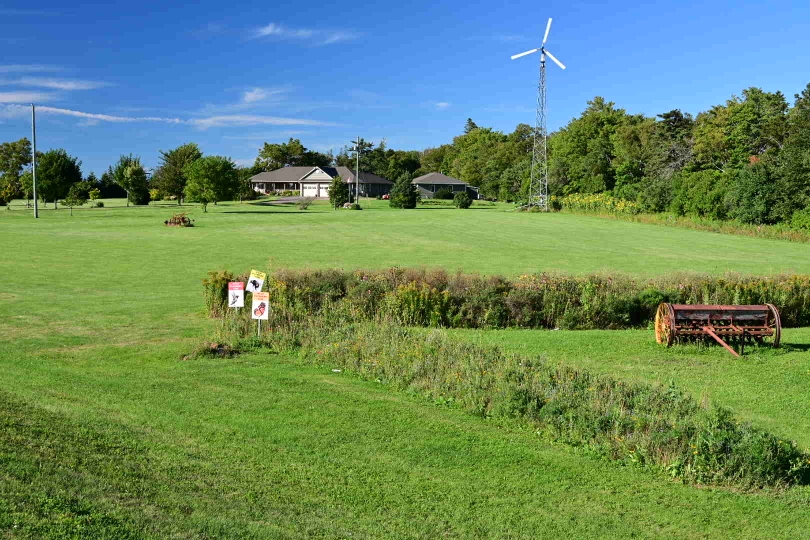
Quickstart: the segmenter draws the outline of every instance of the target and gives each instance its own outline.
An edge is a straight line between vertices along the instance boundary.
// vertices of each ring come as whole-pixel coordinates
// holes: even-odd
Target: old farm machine
[[[657,342],[671,346],[676,340],[709,337],[716,341],[736,357],[744,352],[745,341],[752,341],[760,343],[769,342],[775,347],[779,346],[781,335],[781,324],[779,312],[773,304],[757,305],[692,305],[661,303],[658,308],[655,320],[655,332]],[[732,342],[739,345],[740,354],[731,346]]]

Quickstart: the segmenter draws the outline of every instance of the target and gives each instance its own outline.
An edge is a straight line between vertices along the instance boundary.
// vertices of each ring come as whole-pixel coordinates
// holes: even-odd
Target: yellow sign
[[[246,291],[253,293],[259,292],[262,288],[266,277],[266,273],[252,270],[248,279]]]

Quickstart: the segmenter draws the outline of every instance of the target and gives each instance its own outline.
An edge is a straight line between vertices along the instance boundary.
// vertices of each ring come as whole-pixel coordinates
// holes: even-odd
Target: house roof
[[[296,166],[294,167],[285,167],[271,171],[263,172],[255,175],[250,179],[252,183],[267,183],[278,182],[291,183],[298,182],[305,176],[318,167],[332,178],[340,176],[348,183],[354,182],[354,172],[347,167],[326,167]],[[383,184],[393,184],[390,180],[373,174],[360,171],[360,183]]]
[[[467,185],[466,183],[458,179],[447,176],[437,172],[432,172],[411,180],[413,184],[424,184],[447,185]]]
[[[270,171],[262,172],[250,178],[252,183],[285,182],[285,183],[296,182],[302,177],[314,168],[310,166],[297,167],[285,167]]]

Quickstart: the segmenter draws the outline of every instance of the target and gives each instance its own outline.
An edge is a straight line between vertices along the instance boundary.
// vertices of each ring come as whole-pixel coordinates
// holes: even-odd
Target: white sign
[[[263,285],[266,278],[266,273],[261,272],[254,270],[252,270],[248,279],[246,290],[249,292],[253,293],[261,291]]]
[[[252,294],[252,318],[260,320],[268,320],[269,316],[269,292],[257,292]]]
[[[232,308],[240,308],[244,307],[245,295],[245,284],[241,282],[229,282],[228,287],[228,306]]]

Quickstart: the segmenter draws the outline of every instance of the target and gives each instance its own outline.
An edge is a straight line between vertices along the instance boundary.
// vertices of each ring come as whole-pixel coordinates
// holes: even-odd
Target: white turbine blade
[[[544,46],[546,42],[549,34],[549,33],[552,22],[552,18],[549,18],[542,43]]]
[[[512,60],[531,54],[536,52],[540,49],[538,49],[537,48],[511,56]]]
[[[547,54],[549,58],[551,58],[561,69],[565,70],[566,66],[553,56],[549,51],[545,50],[545,54]]]

